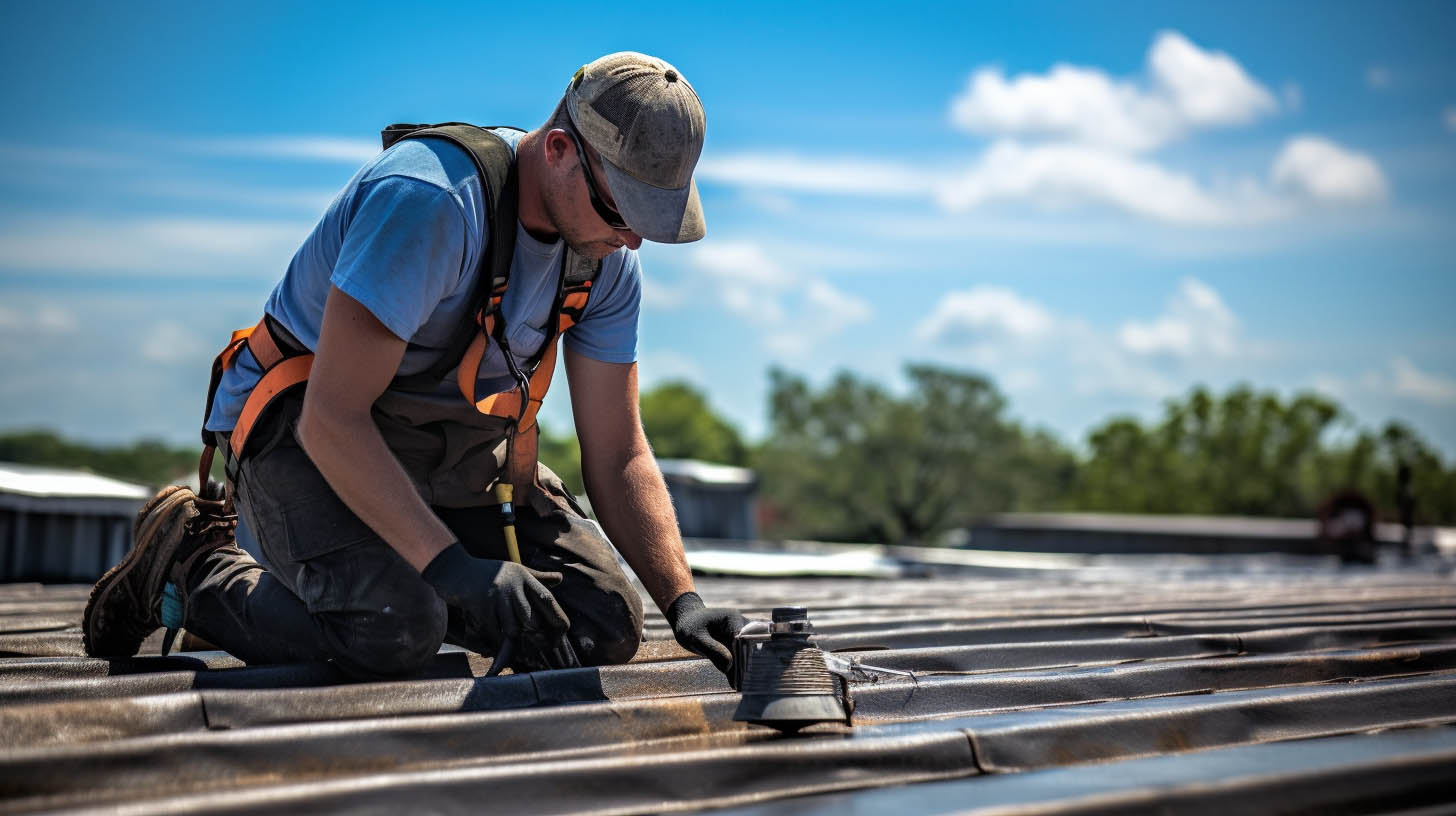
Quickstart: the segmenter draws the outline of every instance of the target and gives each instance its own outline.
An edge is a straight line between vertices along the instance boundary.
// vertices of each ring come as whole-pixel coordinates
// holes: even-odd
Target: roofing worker
[[[731,639],[746,621],[736,610],[706,608],[693,586],[666,488],[641,429],[635,358],[642,275],[636,250],[643,240],[680,244],[700,239],[706,230],[692,173],[702,149],[705,119],[697,93],[669,63],[645,55],[623,51],[578,69],[549,121],[530,132],[504,128],[394,126],[385,132],[386,150],[358,171],[299,249],[252,332],[238,332],[216,363],[203,436],[224,451],[230,489],[167,487],[141,510],[134,549],[96,584],[84,614],[85,649],[95,656],[130,656],[160,626],[185,628],[250,663],[331,660],[354,677],[395,676],[424,668],[445,640],[490,656],[518,671],[627,662],[639,647],[644,622],[640,598],[613,555],[614,543],[667,617],[679,643],[729,671]],[[565,337],[565,361],[588,495],[611,542],[584,514],[557,477],[536,461],[536,413],[554,367],[558,335]],[[266,569],[234,544],[234,501],[270,563]],[[520,564],[506,537],[498,489],[513,484]],[[209,446],[200,469],[204,483],[212,458]]]

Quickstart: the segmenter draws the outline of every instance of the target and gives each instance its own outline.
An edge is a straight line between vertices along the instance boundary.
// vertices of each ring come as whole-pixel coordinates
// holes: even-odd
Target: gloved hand
[[[737,610],[725,608],[708,608],[696,591],[682,594],[670,604],[665,613],[677,641],[682,647],[707,658],[726,675],[731,676],[733,639],[747,623],[747,619]]]
[[[437,555],[420,574],[449,605],[463,613],[467,631],[480,638],[499,658],[502,644],[508,639],[520,643],[529,643],[545,652],[569,629],[569,619],[548,589],[563,582],[561,573],[537,571],[512,562],[474,558],[457,541]]]

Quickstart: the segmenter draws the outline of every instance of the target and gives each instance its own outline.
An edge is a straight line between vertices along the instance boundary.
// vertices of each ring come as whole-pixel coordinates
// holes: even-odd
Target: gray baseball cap
[[[610,191],[627,225],[646,240],[665,243],[684,243],[699,240],[706,230],[698,193],[692,174],[701,153],[705,131],[705,113],[695,90],[670,63],[637,52],[621,52],[604,56],[578,69],[565,91],[565,104],[572,123],[585,141],[601,155]]]

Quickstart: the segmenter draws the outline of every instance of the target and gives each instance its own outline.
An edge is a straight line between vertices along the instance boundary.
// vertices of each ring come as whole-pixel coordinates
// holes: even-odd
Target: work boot
[[[128,657],[136,654],[145,638],[164,624],[169,630],[163,650],[164,655],[181,624],[187,575],[196,558],[222,546],[233,544],[237,517],[219,484],[210,481],[206,493],[216,498],[199,498],[189,487],[174,485],[165,487],[139,510],[134,529],[134,544],[122,560],[95,584],[83,614],[83,638],[86,654],[96,657]]]

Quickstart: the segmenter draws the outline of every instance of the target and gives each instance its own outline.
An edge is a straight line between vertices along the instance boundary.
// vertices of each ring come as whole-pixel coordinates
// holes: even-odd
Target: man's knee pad
[[[389,677],[415,673],[426,667],[437,653],[446,633],[447,623],[447,610],[444,602],[433,594],[428,598],[414,598],[407,602],[386,604],[380,611],[353,615],[348,624],[351,636],[346,639],[346,651],[337,662],[350,674],[363,677]]]
[[[572,618],[572,625],[569,635],[583,665],[615,665],[627,663],[636,653],[642,641],[643,631],[640,603],[630,603],[618,593],[602,593],[597,602],[588,609],[577,608],[568,611]]]

